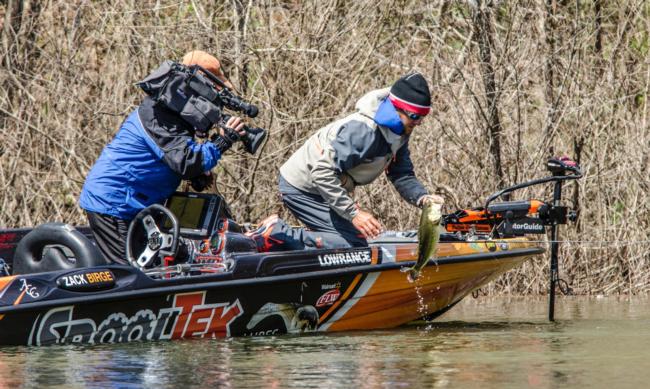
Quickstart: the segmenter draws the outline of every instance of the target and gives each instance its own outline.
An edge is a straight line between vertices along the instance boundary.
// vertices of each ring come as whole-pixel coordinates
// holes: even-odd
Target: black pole
[[[549,308],[549,321],[554,321],[555,297],[556,284],[559,279],[558,260],[559,241],[558,236],[558,231],[559,225],[556,219],[553,223],[551,231],[551,249],[550,272]],[[556,181],[554,189],[553,206],[556,207],[560,206],[562,186],[562,181]]]

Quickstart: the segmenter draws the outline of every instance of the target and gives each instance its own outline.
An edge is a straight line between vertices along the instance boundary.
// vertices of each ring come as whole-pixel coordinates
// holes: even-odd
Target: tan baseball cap
[[[204,51],[198,50],[194,50],[196,51],[191,51],[184,55],[182,62],[183,64],[188,66],[193,65],[198,65],[209,71],[219,79],[229,88],[234,89],[232,84],[230,82],[225,76],[221,68],[220,61],[215,57],[211,55]]]

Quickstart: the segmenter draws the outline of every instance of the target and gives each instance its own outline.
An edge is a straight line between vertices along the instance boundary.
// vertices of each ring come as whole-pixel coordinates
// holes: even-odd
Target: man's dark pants
[[[96,243],[106,259],[112,263],[123,264],[128,264],[126,257],[126,240],[130,221],[121,219],[108,215],[96,213],[89,211],[85,211]]]
[[[290,227],[282,222],[275,227],[270,236],[284,242],[283,249],[306,249],[363,247],[368,245],[366,240],[350,221],[343,218],[330,208],[322,196],[303,191],[290,185],[280,174],[279,179],[279,189],[283,203],[307,228]]]

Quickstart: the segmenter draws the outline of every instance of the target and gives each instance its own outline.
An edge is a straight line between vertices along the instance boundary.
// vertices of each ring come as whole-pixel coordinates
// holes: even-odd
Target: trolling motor
[[[207,137],[209,130],[215,125],[219,125],[223,128],[225,123],[230,116],[222,113],[224,108],[237,112],[241,112],[251,118],[256,117],[259,112],[258,108],[235,95],[220,79],[204,68],[198,65],[187,66],[173,61],[165,61],[161,66],[136,85],[145,91],[153,100],[179,114],[188,123],[194,127],[197,136],[203,138]],[[251,128],[244,126],[245,135],[241,136],[232,130],[225,129],[226,136],[231,143],[241,140],[245,151],[254,155],[267,136],[267,131],[261,128]]]
[[[552,158],[547,161],[547,168],[553,175],[556,178],[555,183],[552,209],[557,210],[560,216],[567,215],[566,208],[560,205],[562,186],[563,181],[570,179],[577,179],[582,177],[582,173],[577,163],[566,157],[562,158]],[[559,224],[565,224],[567,219],[558,221],[552,224],[551,231],[551,251],[550,274],[549,307],[549,320],[554,322],[555,294],[556,285],[559,280],[558,259],[559,242],[558,239],[558,228]],[[573,221],[577,220],[577,215],[574,210],[568,213],[569,220]],[[572,175],[565,175],[570,172]]]
[[[488,197],[484,207],[462,210],[444,216],[442,224],[448,232],[465,233],[482,233],[494,238],[504,238],[520,236],[527,234],[545,234],[549,226],[551,231],[551,250],[549,304],[549,320],[554,322],[555,292],[556,286],[559,282],[558,261],[558,252],[559,248],[558,227],[568,221],[577,221],[577,215],[575,211],[561,205],[562,183],[569,180],[576,180],[582,177],[582,172],[578,164],[567,157],[550,158],[546,164],[547,170],[551,171],[551,176],[522,183],[501,190]],[[507,201],[496,203],[492,202],[500,197],[516,190],[550,182],[554,182],[554,194],[551,202],[536,200]]]

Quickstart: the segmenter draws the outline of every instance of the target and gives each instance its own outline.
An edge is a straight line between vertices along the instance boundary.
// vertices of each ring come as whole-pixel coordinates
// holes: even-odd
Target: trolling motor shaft
[[[557,208],[561,208],[562,186],[563,182],[567,179],[578,179],[582,177],[582,173],[578,164],[566,157],[561,158],[552,158],[547,161],[547,168],[557,179],[554,186],[553,207]],[[548,315],[549,321],[554,321],[556,286],[559,280],[559,265],[558,261],[559,245],[559,224],[566,224],[566,217],[563,221],[559,220],[554,222],[551,226],[551,247],[550,270],[549,301],[549,310]],[[568,218],[573,221],[577,220],[574,212],[569,214]],[[567,176],[567,172],[573,173]],[[566,207],[564,213],[566,216]]]

